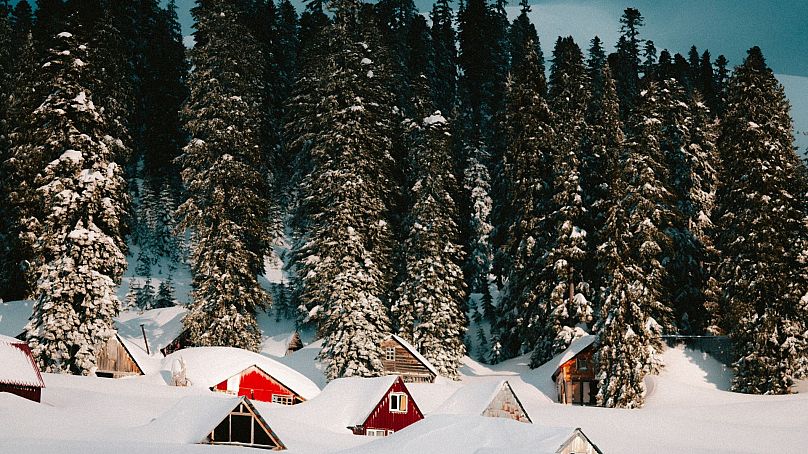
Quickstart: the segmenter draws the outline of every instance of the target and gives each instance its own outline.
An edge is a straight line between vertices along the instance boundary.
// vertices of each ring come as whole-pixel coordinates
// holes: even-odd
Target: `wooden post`
[[[141,323],[140,325],[146,349],[147,354],[150,355],[150,350],[149,345],[145,332],[144,324]]]

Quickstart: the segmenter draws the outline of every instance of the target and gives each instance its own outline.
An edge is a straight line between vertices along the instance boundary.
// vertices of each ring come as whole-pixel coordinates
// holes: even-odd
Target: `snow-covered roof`
[[[163,375],[169,378],[174,361],[182,358],[186,364],[186,377],[191,381],[191,386],[212,387],[252,366],[258,367],[279,382],[306,400],[312,399],[320,393],[320,389],[310,380],[296,371],[278,362],[263,355],[242,349],[226,347],[196,347],[179,350],[169,355],[163,359],[161,369],[170,373]]]
[[[327,419],[326,424],[337,430],[343,430],[347,428],[363,424],[392,386],[400,377],[393,375],[373,378],[348,377],[332,380],[315,399],[296,405],[294,410],[301,420],[318,420]]]
[[[555,454],[577,432],[575,428],[554,427],[532,424],[525,424],[503,418],[488,418],[481,416],[459,415],[436,415],[429,417],[398,432],[392,436],[379,439],[371,443],[344,451],[345,454],[406,453],[439,452],[446,454],[473,453],[485,454],[506,453]]]
[[[561,366],[576,356],[595,342],[598,336],[594,335],[586,335],[574,340],[566,350],[561,354],[553,358],[551,361],[553,365],[553,369],[557,371]]]
[[[138,365],[143,373],[147,375],[159,372],[161,368],[161,362],[160,358],[154,355],[153,351],[151,356],[141,347],[129,339],[125,338],[118,334],[117,338],[131,356],[133,361]]]
[[[21,301],[0,302],[0,335],[4,335],[13,337],[17,336],[23,332],[27,323],[33,312],[34,302],[30,300],[23,300]]]
[[[176,339],[183,331],[183,320],[188,311],[185,307],[179,306],[155,309],[144,311],[130,311],[122,312],[115,320],[115,326],[120,337],[136,345],[142,350],[146,350],[140,325],[143,325],[149,345],[149,351],[153,355]]]
[[[151,422],[137,430],[140,438],[152,442],[192,444],[206,441],[206,437],[242,402],[250,406],[260,419],[260,412],[243,397],[236,397],[218,393],[189,396],[182,399],[170,409],[156,418]]]
[[[404,339],[394,334],[393,333],[392,338],[398,342],[407,350],[432,373],[438,376],[439,374],[437,370],[424,356],[420,354],[416,348]]]
[[[491,380],[480,380],[461,387],[438,408],[433,414],[476,415],[481,415],[488,407],[492,401],[503,387],[509,387],[507,380],[497,379]]]
[[[8,385],[36,387],[44,387],[45,385],[38,368],[27,345],[23,342],[11,337],[0,335],[0,383]]]

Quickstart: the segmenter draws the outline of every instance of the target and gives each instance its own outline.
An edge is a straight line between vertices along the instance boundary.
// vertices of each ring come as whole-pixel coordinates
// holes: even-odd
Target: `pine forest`
[[[126,308],[146,309],[175,306],[176,266],[190,267],[188,315],[183,322],[189,345],[260,349],[259,313],[278,314],[323,340],[318,358],[328,379],[383,376],[383,340],[393,333],[415,346],[443,377],[458,380],[465,355],[491,365],[525,354],[533,368],[546,363],[585,335],[597,335],[594,360],[597,406],[637,409],[645,404],[646,378],[666,367],[659,357],[668,336],[729,336],[734,350],[732,391],[753,394],[790,394],[796,381],[808,377],[808,169],[795,144],[789,100],[759,46],[735,63],[694,45],[685,55],[654,46],[639,9],[626,8],[617,24],[618,42],[547,36],[530,21],[528,0],[513,20],[500,0],[436,0],[428,14],[419,12],[413,0],[308,0],[300,11],[288,0],[195,0],[192,44],[185,43],[174,0],[21,0],[12,4],[3,0],[0,11],[0,299],[35,302],[24,336],[42,372],[91,376],[97,368],[100,348],[116,333],[113,321]],[[266,261],[280,240],[289,242],[283,271],[292,277],[281,285],[265,286]]]

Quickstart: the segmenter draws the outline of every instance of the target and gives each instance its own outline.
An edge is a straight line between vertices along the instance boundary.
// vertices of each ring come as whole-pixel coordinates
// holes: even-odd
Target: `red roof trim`
[[[0,378],[0,383],[15,386],[40,388],[44,388],[45,384],[35,360],[30,349],[26,343],[22,342],[16,343],[5,343],[8,345],[22,351],[26,356],[32,368],[36,374],[38,383],[26,383],[11,381],[4,381]]]

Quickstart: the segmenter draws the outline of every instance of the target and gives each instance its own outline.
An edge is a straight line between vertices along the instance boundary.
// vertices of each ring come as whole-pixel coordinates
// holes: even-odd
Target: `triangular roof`
[[[161,369],[170,372],[175,361],[182,357],[186,364],[186,376],[193,386],[211,388],[251,367],[255,366],[284,386],[292,391],[305,400],[311,399],[320,393],[320,388],[310,380],[293,369],[263,355],[246,350],[228,347],[196,347],[179,350],[169,355],[163,359]],[[170,377],[171,373],[163,375]]]
[[[285,447],[249,399],[243,396],[237,397],[212,393],[185,397],[170,409],[150,422],[149,424],[142,428],[144,435],[143,439],[151,441],[183,443],[206,443],[207,436],[240,404],[244,403],[259,420],[270,436],[280,447]]]
[[[507,380],[500,379],[496,380],[479,380],[461,387],[438,408],[432,414],[481,415],[487,409],[493,400],[499,393],[504,388],[510,391],[526,417],[530,419],[524,407],[521,403]]]
[[[416,348],[404,339],[397,335],[393,334],[390,336],[409,352],[421,363],[432,373],[436,376],[440,375],[437,370],[424,356],[420,354]]]
[[[149,353],[153,356],[161,356],[158,352],[179,337],[183,330],[183,321],[189,310],[182,306],[173,306],[166,308],[161,308],[144,311],[124,311],[115,318],[115,326],[120,337],[137,346],[145,352],[146,348],[143,337],[144,330],[148,341]],[[140,329],[143,324],[143,330]]]
[[[560,367],[594,344],[597,339],[597,335],[586,335],[574,340],[566,350],[561,354],[553,358],[551,361],[553,365],[553,380],[557,374]]]
[[[584,438],[595,450],[596,454],[604,454],[583,432],[580,428],[575,428],[566,441],[560,445],[556,453],[561,453],[566,446],[578,435]]]
[[[2,335],[0,335],[0,373],[0,384],[16,386],[34,387],[43,388],[45,385],[38,367],[27,344],[14,338]]]
[[[315,399],[295,406],[295,412],[304,420],[310,419],[315,420],[327,419],[327,425],[338,430],[362,425],[385,397],[396,382],[401,381],[401,377],[396,375],[389,375],[380,377],[370,378],[351,377],[332,380]],[[414,399],[410,396],[412,403],[418,408]]]

